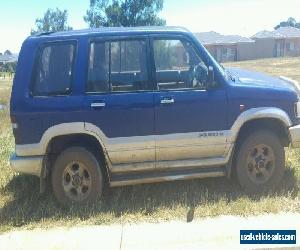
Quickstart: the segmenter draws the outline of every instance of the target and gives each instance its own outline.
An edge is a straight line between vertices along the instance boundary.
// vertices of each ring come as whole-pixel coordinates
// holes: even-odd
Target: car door
[[[156,79],[157,89],[154,97],[155,101],[155,122],[156,144],[156,161],[192,159],[196,159],[216,157],[220,157],[224,155],[226,147],[226,131],[224,131],[226,124],[226,91],[220,86],[215,88],[207,89],[205,83],[208,71],[208,65],[205,64],[197,50],[193,44],[181,36],[168,37],[152,36],[151,43],[154,65],[154,75]]]
[[[154,115],[154,97],[152,83],[150,80],[148,37],[115,38],[114,37],[104,40],[97,40],[90,42],[90,51],[88,71],[88,78],[86,86],[85,107],[86,107],[84,120],[87,124],[87,128],[91,130],[96,127],[104,138],[104,143],[114,170],[119,169],[116,165],[128,164],[142,162],[149,162],[148,167],[155,167]],[[142,167],[142,165],[136,165],[135,168]]]

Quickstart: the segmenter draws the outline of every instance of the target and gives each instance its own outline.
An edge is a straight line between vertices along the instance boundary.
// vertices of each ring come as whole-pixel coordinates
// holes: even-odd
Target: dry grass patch
[[[298,81],[300,84],[300,57],[295,57],[291,58],[287,57],[289,58],[274,58],[257,60],[249,61],[235,62],[231,63],[227,63],[224,65],[231,67],[237,67],[256,71],[261,72],[267,73],[271,75],[278,76],[286,76]]]
[[[58,206],[51,191],[39,196],[39,178],[13,173],[9,167],[9,156],[13,149],[13,139],[7,110],[0,112],[0,231],[12,230],[18,228],[46,228],[58,226],[69,226],[89,224],[105,224],[131,222],[136,223],[144,221],[154,222],[177,219],[189,221],[197,218],[226,214],[246,216],[264,213],[274,213],[286,211],[300,212],[300,150],[287,149],[287,162],[286,171],[282,184],[275,190],[262,196],[246,196],[234,181],[223,178],[218,178],[147,185],[142,185],[131,187],[116,188],[105,191],[103,198],[94,205],[83,207],[72,207],[68,209],[63,209]],[[229,65],[241,67],[278,75],[285,75],[300,81],[299,58],[285,58],[283,59],[271,59],[234,63]],[[8,103],[10,93],[9,82],[2,85],[0,81],[0,102]]]

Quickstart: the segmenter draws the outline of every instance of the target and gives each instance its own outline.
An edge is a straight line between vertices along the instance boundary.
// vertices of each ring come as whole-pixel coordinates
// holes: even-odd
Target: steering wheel
[[[202,63],[200,63],[191,68],[190,73],[191,77],[190,79],[191,87],[195,88],[204,87],[207,82],[208,70],[206,66]]]

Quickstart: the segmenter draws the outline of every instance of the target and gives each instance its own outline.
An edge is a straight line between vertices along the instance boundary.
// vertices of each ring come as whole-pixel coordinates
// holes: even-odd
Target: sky
[[[159,15],[167,21],[167,25],[176,26],[182,26],[187,28],[193,32],[215,31],[224,34],[235,34],[249,37],[261,30],[272,30],[281,21],[285,20],[289,17],[293,17],[300,22],[300,0],[286,0],[282,1],[274,0],[164,0],[164,10]],[[43,16],[47,8],[54,8],[67,9],[69,14],[69,25],[76,29],[82,29],[88,27],[83,18],[89,6],[89,0],[9,0],[0,0],[1,5],[0,20],[0,53],[8,49],[15,53],[19,52],[21,45],[25,38],[29,35],[31,30],[35,25],[35,19]]]

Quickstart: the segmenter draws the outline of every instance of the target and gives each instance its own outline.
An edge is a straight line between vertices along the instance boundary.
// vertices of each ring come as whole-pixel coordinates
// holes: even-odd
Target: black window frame
[[[75,68],[77,60],[78,45],[78,41],[75,39],[71,39],[73,40],[61,40],[49,41],[43,42],[38,46],[34,61],[33,67],[31,75],[31,79],[30,83],[29,92],[30,97],[34,98],[43,97],[63,97],[72,95],[73,91],[74,84]],[[36,76],[39,66],[41,63],[42,58],[42,54],[45,48],[52,46],[59,44],[58,45],[64,44],[63,45],[74,45],[73,58],[71,69],[70,86],[70,87],[69,91],[68,91],[63,94],[53,94],[37,95],[33,93],[33,89],[35,84]]]
[[[108,46],[109,48],[108,55],[109,53],[109,59],[110,61],[110,42],[101,38],[96,38],[98,39],[90,39],[88,43],[88,51],[86,69],[86,77],[84,89],[84,94],[86,95],[90,95],[105,94],[110,93],[111,89],[110,78],[110,63],[109,61],[108,75],[109,78],[108,83],[108,87],[109,91],[95,91],[93,92],[88,90],[89,72],[90,60],[92,44],[99,43],[104,43],[109,42]]]
[[[87,75],[86,73],[85,94],[88,95],[99,95],[116,94],[137,93],[152,92],[155,90],[155,86],[153,81],[152,70],[152,64],[150,50],[150,43],[149,36],[147,35],[134,35],[130,36],[118,36],[98,37],[90,38],[89,41],[88,54],[88,58],[86,68]],[[111,44],[112,42],[131,41],[140,41],[138,40],[142,41],[141,40],[145,42],[146,46],[146,59],[149,90],[143,90],[123,91],[112,91],[111,76]],[[91,92],[87,91],[87,89],[89,77],[88,71],[89,67],[89,60],[91,52],[91,44],[94,43],[107,43],[105,42],[109,43],[109,83],[108,81],[109,86],[108,91],[98,92]]]

